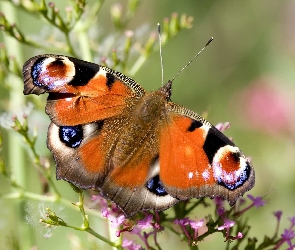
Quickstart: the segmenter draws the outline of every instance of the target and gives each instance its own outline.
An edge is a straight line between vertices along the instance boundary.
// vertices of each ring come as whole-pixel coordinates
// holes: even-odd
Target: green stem
[[[97,238],[109,244],[109,245],[118,249],[122,249],[122,247],[117,245],[117,244],[113,242],[102,236],[93,230],[93,229],[89,227],[85,229],[85,231],[91,234]]]
[[[22,146],[21,138],[15,133],[8,133],[8,162],[11,167],[11,171],[14,175],[15,180],[23,186],[27,188],[29,180],[25,164],[25,155]],[[22,220],[23,208],[23,204],[19,204],[22,206],[18,206],[15,203],[14,212],[15,216],[13,217],[15,221],[11,221],[10,224],[20,225],[16,228],[15,228],[19,243],[23,247],[21,248],[27,249],[31,248],[35,244],[32,242],[33,236],[33,230],[27,225],[23,223],[21,224],[18,222]],[[7,81],[14,84],[10,84],[9,109],[13,113],[17,112],[20,108],[24,106],[24,97],[21,90],[22,88],[22,83],[20,79],[10,75]],[[22,52],[19,41],[18,43],[15,39],[12,39],[7,36],[3,36],[3,40],[6,48],[9,54],[16,57],[20,65],[23,63]],[[0,8],[5,14],[12,22],[17,23],[18,13],[15,12],[15,8],[9,3],[1,2],[0,4]]]
[[[82,216],[83,222],[84,229],[85,228],[89,228],[89,224],[88,215],[86,215],[84,208],[84,198],[83,191],[82,191],[78,193],[79,195],[79,202],[75,204],[77,205],[75,206],[78,206]]]
[[[68,53],[72,55],[74,57],[78,57],[78,56],[75,51],[72,45],[68,31],[67,33],[65,33],[66,40],[68,47]]]
[[[90,47],[89,38],[87,34],[87,32],[82,26],[80,22],[78,22],[76,27],[78,27],[77,30],[78,30],[77,33],[78,41],[81,53],[83,60],[90,61],[90,62],[93,61],[93,58]]]
[[[49,202],[50,203],[57,202],[69,208],[74,210],[79,211],[79,209],[78,207],[73,205],[73,203],[66,199],[58,197],[59,196],[47,196],[34,193],[25,191],[21,189],[21,190],[0,196],[0,198],[5,199],[17,199],[15,200],[22,199],[29,199],[37,201]],[[87,213],[87,214],[92,215],[97,217],[101,217],[101,215],[98,211],[91,209],[86,209]],[[85,210],[84,213],[85,215]]]
[[[58,197],[61,197],[61,195],[52,179],[51,174],[41,165],[40,161],[40,157],[36,151],[35,147],[36,137],[35,135],[32,140],[28,134],[27,120],[25,120],[24,124],[21,124],[16,118],[16,124],[19,129],[20,130],[17,130],[23,137],[29,146],[30,149],[33,155],[34,162],[38,167],[38,172],[39,170],[50,184],[50,186],[53,190],[54,194]]]

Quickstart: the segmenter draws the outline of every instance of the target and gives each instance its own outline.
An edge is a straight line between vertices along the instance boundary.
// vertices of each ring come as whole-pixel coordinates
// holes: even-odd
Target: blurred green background
[[[256,186],[249,192],[256,197],[268,194],[265,198],[268,203],[260,209],[253,208],[248,214],[252,228],[249,236],[262,240],[265,234],[272,236],[277,222],[271,212],[283,209],[283,215],[281,229],[289,227],[288,217],[295,216],[295,184],[294,180],[295,150],[295,77],[294,69],[295,41],[295,2],[290,0],[229,1],[175,0],[147,1],[142,2],[135,16],[128,25],[128,29],[137,30],[136,37],[140,41],[146,39],[151,30],[156,30],[156,24],[173,13],[186,13],[194,18],[193,28],[183,31],[163,48],[164,72],[164,81],[171,79],[205,44],[212,35],[214,40],[195,62],[186,69],[174,82],[172,100],[200,114],[206,114],[206,118],[213,124],[229,121],[232,127],[225,134],[233,138],[235,143],[251,158],[256,172]],[[29,201],[0,200],[0,243],[7,249],[14,249],[13,241],[19,238],[23,241],[29,241],[39,249],[79,249],[79,241],[74,235],[78,235],[87,246],[88,235],[65,228],[56,228],[50,238],[44,239],[43,234],[45,229],[38,225],[38,212],[40,206],[57,206]],[[106,56],[107,40],[103,40],[103,34],[111,34],[113,29],[110,17],[110,6],[119,2],[124,6],[127,1],[106,1],[96,23],[89,31],[89,39],[98,34],[102,42],[98,47],[94,62],[99,63],[100,56]],[[159,54],[155,52],[133,78],[149,91],[157,89],[161,86],[161,72]],[[41,20],[17,10],[17,22],[25,34],[41,40],[40,36],[47,36],[51,33],[58,35],[54,29]],[[49,120],[41,107],[38,112],[35,106],[32,116],[39,130],[38,148],[42,154],[49,155],[45,142]],[[21,171],[24,176],[19,176],[29,182],[30,190],[40,190],[39,183],[34,181],[37,176],[28,156],[25,163],[26,169]],[[11,97],[6,87],[0,85],[0,111],[4,112],[14,105],[14,113],[21,107],[9,102],[19,102]],[[21,51],[9,51],[16,57],[20,57],[23,62],[34,55],[52,52],[33,49],[21,45]],[[199,244],[201,250],[216,246],[222,246],[224,238],[216,234]],[[3,153],[6,160],[12,155],[17,156],[13,145],[7,145],[8,134],[14,132],[1,129],[4,137]],[[158,241],[174,247],[186,246],[187,242],[181,242],[165,232]],[[58,185],[66,197],[75,201],[76,197],[66,183],[59,181]],[[81,223],[78,213],[62,211],[63,216],[77,224]],[[0,174],[0,193],[7,193],[11,189]],[[25,222],[26,213],[19,214],[19,206],[29,210],[31,225]],[[15,79],[15,84],[12,88],[22,93],[23,89],[22,83]],[[209,212],[203,209],[194,216],[200,219]],[[0,10],[5,13],[6,5],[11,5],[6,1],[1,1]],[[1,31],[0,39],[7,44],[6,35]],[[15,142],[23,144],[20,136],[16,135]],[[96,229],[103,231],[98,219]],[[27,249],[28,245],[24,243],[19,249]],[[31,238],[26,240],[22,236],[22,232]],[[67,1],[59,1],[62,7]],[[98,242],[102,250],[106,246]],[[90,8],[93,1],[88,0]]]

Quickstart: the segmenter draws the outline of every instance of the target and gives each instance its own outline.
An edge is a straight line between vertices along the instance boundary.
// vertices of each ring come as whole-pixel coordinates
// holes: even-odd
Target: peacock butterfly
[[[213,198],[217,196],[225,198],[232,206],[239,197],[254,186],[255,178],[254,170],[249,160],[231,140],[198,114],[170,101],[172,81],[168,81],[165,85],[153,92],[147,93],[137,82],[123,74],[106,67],[66,56],[46,54],[32,57],[23,66],[24,95],[49,93],[46,109],[51,121],[48,131],[47,145],[54,157],[56,164],[56,176],[84,189],[93,189],[100,190],[101,194],[117,204],[128,217],[141,210],[164,210],[183,200],[207,196]]]

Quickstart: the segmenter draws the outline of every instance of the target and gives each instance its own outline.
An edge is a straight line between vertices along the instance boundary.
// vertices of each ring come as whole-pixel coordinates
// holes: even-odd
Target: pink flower
[[[92,195],[91,199],[94,203],[94,205],[99,205],[103,208],[107,208],[108,206],[106,199],[99,195]]]
[[[294,216],[290,218],[289,219],[291,223],[290,229],[291,228],[293,228],[295,224],[295,216]]]
[[[185,226],[189,224],[191,220],[190,219],[186,217],[187,218],[181,219],[176,219],[175,218],[174,223],[182,226]]]
[[[198,235],[198,231],[200,227],[201,228],[204,224],[204,219],[201,220],[191,221],[190,220],[190,225],[193,230],[194,228],[194,239],[197,239]]]
[[[186,236],[188,240],[188,244],[190,244],[191,240],[191,237],[186,227],[191,221],[190,219],[186,217],[187,218],[181,219],[175,219],[174,222],[175,224],[180,225],[180,226],[182,230]]]
[[[263,198],[259,196],[255,198],[255,197],[250,194],[248,194],[247,197],[252,201],[253,201],[254,206],[258,208],[259,207],[261,207],[265,205],[266,203],[267,202],[263,201]]]
[[[204,219],[200,220],[192,221],[190,221],[191,228],[195,229],[196,230],[203,226],[204,222]]]
[[[122,223],[124,223],[126,219],[124,215],[121,215],[117,217],[113,215],[109,214],[107,218],[108,218],[111,224],[112,229],[113,228],[116,228],[122,225],[124,224]]]
[[[291,240],[295,237],[294,230],[291,230],[285,229],[283,234],[281,236],[284,242],[286,242],[291,248],[295,246],[294,245],[293,246]]]
[[[140,250],[143,248],[139,245],[134,243],[134,241],[125,239],[123,239],[122,247],[129,250]]]
[[[273,213],[274,215],[277,219],[279,222],[281,220],[282,212],[283,211],[279,210]]]
[[[255,80],[253,84],[248,87],[243,93],[234,100],[236,106],[238,106],[241,115],[241,119],[245,120],[247,125],[252,127],[272,134],[276,134],[280,131],[294,131],[294,123],[295,119],[294,106],[295,106],[293,90],[288,91],[282,87],[283,82],[278,82],[273,79],[264,78]]]
[[[153,219],[153,215],[149,214],[142,220],[140,220],[137,222],[137,226],[142,229],[147,229],[152,227],[151,221],[152,223]]]
[[[243,237],[243,234],[240,232],[238,232],[237,238],[239,239]]]
[[[218,227],[218,231],[219,230],[229,229],[229,228],[234,226],[235,222],[228,219],[225,219],[224,224],[223,225]]]
[[[223,132],[228,129],[230,128],[230,123],[229,122],[221,123],[222,122],[218,123],[215,127],[220,131]]]
[[[239,239],[243,237],[243,235],[240,231],[236,237],[232,236],[230,236],[230,228],[234,226],[235,224],[235,222],[228,219],[225,219],[223,225],[218,227],[218,230],[225,230],[225,236],[226,240],[224,241],[230,240],[234,240]]]
[[[111,214],[109,210],[110,209],[104,208],[100,211],[102,212],[102,216],[106,218],[109,218],[107,217]]]

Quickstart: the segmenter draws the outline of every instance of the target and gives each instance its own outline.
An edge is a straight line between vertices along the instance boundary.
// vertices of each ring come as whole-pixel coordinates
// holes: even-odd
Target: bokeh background
[[[295,28],[295,2],[291,0],[229,1],[176,0],[142,1],[135,16],[128,25],[128,29],[137,31],[139,39],[146,39],[151,31],[156,29],[156,24],[173,13],[186,13],[194,18],[193,28],[183,31],[171,41],[163,47],[164,73],[164,80],[171,79],[205,44],[212,35],[215,39],[206,50],[174,81],[172,100],[202,114],[213,124],[229,121],[232,127],[226,132],[243,151],[247,155],[251,157],[256,173],[256,185],[249,193],[255,196],[264,196],[268,203],[263,207],[258,209],[254,208],[248,213],[249,221],[252,226],[249,236],[256,237],[261,241],[265,234],[272,236],[277,222],[271,212],[283,210],[281,229],[289,227],[288,217],[295,216],[295,184],[294,180],[295,154]],[[0,198],[0,244],[6,249],[16,249],[13,243],[19,238],[23,244],[20,249],[37,246],[37,249],[79,249],[81,241],[87,247],[88,235],[65,228],[56,228],[50,238],[44,239],[43,235],[46,230],[38,225],[38,214],[43,206],[50,206],[61,211],[62,215],[75,223],[80,223],[79,214],[68,211],[53,204],[42,204],[33,201],[5,200]],[[89,39],[99,34],[102,44],[97,48],[96,63],[112,46],[101,36],[111,34],[113,30],[110,14],[110,8],[113,4],[121,3],[124,10],[127,1],[106,1],[94,25],[89,31]],[[149,91],[157,89],[161,86],[161,72],[159,54],[155,52],[133,78]],[[24,33],[38,40],[51,33],[59,35],[42,20],[18,10],[16,20]],[[9,111],[18,112],[22,108],[9,90],[23,92],[21,81],[12,79],[12,87],[0,86],[0,113]],[[43,103],[35,107],[30,119],[35,121],[39,130],[38,149],[41,154],[50,155],[45,144],[47,127],[50,121],[43,112],[46,98],[42,97]],[[19,146],[24,144],[18,135],[14,135],[14,144],[8,141],[9,134],[15,132],[1,128],[4,140],[2,153],[9,166],[16,164],[8,160],[18,157]],[[18,177],[27,180],[31,191],[40,189],[30,158],[26,156],[25,169],[18,169]],[[34,55],[52,52],[33,49],[22,45],[20,51],[9,51],[14,57],[19,57],[23,62]],[[216,234],[200,244],[200,249],[207,249],[211,247],[222,246],[224,239]],[[187,242],[181,242],[172,235],[163,234],[161,241],[174,247],[186,246]],[[76,196],[66,183],[59,181],[58,185],[66,197],[75,201]],[[0,174],[0,194],[11,192],[6,180]],[[0,1],[1,12],[5,13],[11,4],[7,1]],[[15,42],[7,39],[4,33],[0,31],[0,40],[5,44]],[[200,219],[209,212],[202,210],[196,212],[196,218]],[[62,9],[67,5],[67,1],[56,1],[56,5]],[[97,242],[104,250],[106,245]],[[90,9],[93,1],[89,0]]]

